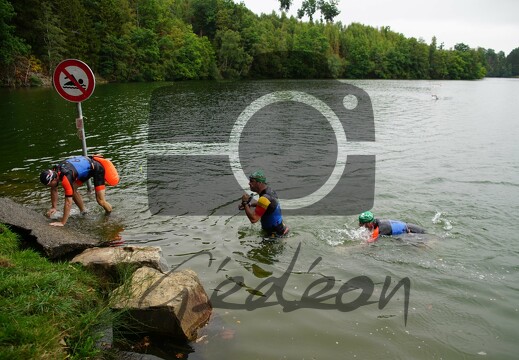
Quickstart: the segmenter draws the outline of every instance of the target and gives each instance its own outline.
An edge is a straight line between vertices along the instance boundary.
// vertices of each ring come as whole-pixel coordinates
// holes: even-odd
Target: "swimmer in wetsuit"
[[[389,220],[375,219],[373,213],[369,211],[366,211],[359,215],[359,225],[368,229],[372,231],[372,235],[368,243],[376,242],[380,235],[390,236],[393,235],[398,235],[406,233],[417,233],[421,234],[425,233],[425,230],[417,225],[396,220]]]
[[[112,206],[105,200],[105,169],[101,163],[89,157],[81,156],[77,156],[65,160],[51,169],[43,171],[40,175],[40,181],[45,185],[50,187],[52,208],[46,213],[49,217],[57,211],[58,195],[58,184],[61,182],[65,192],[65,201],[62,220],[58,222],[51,223],[52,226],[64,226],[68,219],[73,201],[78,206],[81,213],[85,212],[83,200],[77,189],[77,188],[89,179],[93,177],[97,203],[105,209],[106,215],[112,211]]]
[[[260,170],[253,173],[249,178],[249,184],[251,191],[256,192],[261,197],[256,201],[252,199],[247,193],[242,196],[242,202],[239,206],[239,210],[244,210],[251,223],[255,223],[261,220],[261,225],[264,232],[270,237],[282,237],[288,233],[288,228],[284,223],[282,217],[281,209],[276,192],[267,186],[266,179],[264,172]]]

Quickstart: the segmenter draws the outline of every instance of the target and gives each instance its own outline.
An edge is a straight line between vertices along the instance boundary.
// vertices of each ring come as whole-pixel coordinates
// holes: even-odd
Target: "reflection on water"
[[[107,200],[115,207],[107,218],[93,196],[82,193],[90,214],[70,218],[68,226],[100,235],[106,240],[128,244],[160,246],[171,268],[188,267],[196,271],[210,296],[216,296],[236,286],[240,289],[226,297],[231,302],[242,304],[249,298],[262,300],[268,289],[258,288],[265,281],[283,276],[289,268],[289,279],[282,290],[286,301],[300,300],[311,283],[322,281],[313,293],[326,289],[326,279],[335,279],[335,289],[362,275],[375,284],[370,304],[349,312],[311,308],[286,312],[279,304],[252,310],[215,308],[214,326],[203,340],[191,344],[190,359],[365,358],[479,358],[484,354],[494,359],[514,359],[519,350],[516,339],[518,282],[517,261],[519,246],[511,227],[505,225],[519,209],[518,143],[519,129],[515,123],[519,81],[490,79],[474,82],[391,81],[354,81],[371,96],[375,113],[376,142],[355,144],[352,152],[377,155],[374,211],[377,217],[399,219],[426,227],[428,235],[382,239],[372,246],[365,244],[366,232],[358,229],[356,216],[285,216],[292,235],[277,242],[264,242],[258,225],[250,225],[243,213],[236,210],[238,204],[222,202],[211,207],[228,206],[234,211],[227,216],[151,216],[147,194],[148,164],[146,160],[149,100],[153,89],[162,84],[100,85],[83,107],[89,151],[112,159],[119,171],[121,184],[107,188]],[[50,205],[49,191],[38,183],[40,169],[82,151],[75,127],[75,105],[64,101],[50,89],[10,91],[0,88],[0,152],[0,192],[44,214]],[[411,281],[408,323],[405,327],[402,289],[382,310],[377,306],[387,276],[392,278],[391,289],[405,277]],[[318,129],[309,129],[301,139],[291,138],[295,148],[305,148],[303,141],[324,136]],[[205,96],[204,82],[193,83],[190,96]],[[180,177],[187,169],[165,165],[160,169]],[[304,182],[304,164],[294,172]],[[179,136],[194,136],[180,127]],[[284,184],[272,184],[279,194]],[[177,353],[173,350],[163,357],[174,358]],[[231,198],[239,199],[242,193],[238,190]],[[227,288],[218,288],[226,280]],[[351,290],[353,299],[359,293]]]

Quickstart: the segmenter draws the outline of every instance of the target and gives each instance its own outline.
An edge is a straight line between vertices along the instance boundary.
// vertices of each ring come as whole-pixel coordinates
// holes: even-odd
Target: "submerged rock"
[[[112,293],[113,309],[123,309],[128,311],[130,319],[135,323],[137,327],[145,331],[163,336],[192,341],[196,340],[198,329],[204,326],[210,318],[212,308],[208,297],[195,272],[191,270],[186,270],[164,274],[156,269],[144,267],[136,271],[126,286],[121,286]]]

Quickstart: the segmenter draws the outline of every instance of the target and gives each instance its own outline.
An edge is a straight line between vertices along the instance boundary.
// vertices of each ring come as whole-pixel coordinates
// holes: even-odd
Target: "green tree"
[[[10,65],[15,61],[18,56],[26,54],[28,49],[24,41],[15,35],[15,26],[10,24],[11,20],[15,15],[14,9],[10,3],[6,0],[0,0],[0,42],[2,45],[0,48],[0,64],[5,65]]]
[[[58,52],[59,56],[71,58],[79,58],[92,65],[96,62],[97,58],[96,53],[91,51],[90,44],[98,42],[96,32],[92,31],[93,26],[92,19],[84,5],[84,2],[80,0],[54,0],[50,2],[52,11],[48,13],[47,21],[51,21],[55,27],[61,31],[54,30],[56,33],[54,42],[63,50],[59,51],[56,47],[53,51]],[[56,38],[60,31],[63,42],[59,43],[60,40]]]
[[[500,51],[497,55],[497,62],[496,69],[495,69],[499,77],[510,77],[511,75],[511,67],[508,63],[504,52]]]
[[[218,51],[218,63],[221,74],[226,78],[236,78],[247,75],[249,67],[251,64],[253,59],[243,48],[241,36],[238,32],[232,30],[218,31],[216,37],[219,44]]]
[[[192,0],[191,5],[190,17],[190,21],[189,21],[192,25],[194,32],[200,36],[207,36],[211,41],[215,38],[217,27],[218,0]]]
[[[413,38],[408,39],[409,47],[409,74],[411,79],[427,79],[430,77],[429,72],[429,48],[427,44],[420,40]]]
[[[295,34],[294,39],[294,44],[292,50],[297,51],[302,51],[315,52],[323,55],[327,55],[330,51],[330,46],[329,42],[324,33],[320,28],[313,26],[312,27],[304,26]]]
[[[43,42],[43,49],[44,53],[42,55],[49,70],[52,71],[59,62],[64,59],[67,52],[66,49],[66,36],[64,32],[61,28],[61,24],[59,19],[55,14],[53,8],[50,3],[44,2],[41,5],[41,15],[39,19],[35,21],[35,30],[40,32]]]
[[[319,11],[321,16],[321,20],[325,20],[327,22],[332,22],[334,18],[340,14],[340,10],[338,8],[338,4],[339,0],[303,0],[301,7],[297,11],[297,15],[299,19],[300,19],[306,16],[310,19],[310,22],[313,22],[313,19],[317,11]],[[280,4],[280,11],[288,11],[292,4],[292,0],[279,0]]]
[[[99,51],[99,74],[109,81],[130,81],[134,72],[132,68],[133,60],[135,57],[135,50],[132,46],[130,35],[119,36],[115,35],[108,35],[104,38]]]
[[[329,0],[328,2],[321,0],[319,0],[318,5],[318,7],[321,13],[322,18],[327,22],[332,22],[334,18],[338,16],[340,14],[340,10],[338,8],[338,0]]]
[[[133,51],[130,47],[129,33],[136,25],[135,16],[129,3],[128,0],[106,0],[92,2],[88,9],[88,15],[92,20],[92,38],[88,44],[92,59],[92,67],[108,80],[113,81],[119,80],[123,81],[128,80],[129,71],[126,64],[127,58],[130,58]]]
[[[41,0],[9,0],[11,1],[1,0],[6,4],[11,4],[8,6],[14,10],[14,14],[10,15],[11,23],[15,28],[15,35],[24,40],[28,44],[35,55],[39,56],[45,53],[44,51],[40,51],[42,41],[40,29],[37,29],[35,24],[40,18],[42,11]]]
[[[299,19],[304,18],[302,17],[307,16],[310,20],[310,22],[313,22],[313,17],[317,10],[317,0],[304,0],[300,9],[298,9],[297,14]]]
[[[450,59],[449,66],[449,72],[451,75],[451,79],[460,79],[467,80],[482,79],[486,74],[486,70],[484,64],[485,58],[476,50],[472,49],[467,45],[463,43],[459,43],[454,46],[454,50]]]
[[[22,39],[15,35],[15,26],[10,24],[12,18],[15,16],[14,9],[8,1],[4,0],[0,0],[0,43],[2,44],[0,48],[0,78],[2,82],[10,86],[16,85],[16,78],[17,68],[16,63],[20,57],[26,56],[29,52],[29,48]]]
[[[217,76],[217,72],[214,51],[207,37],[198,37],[192,31],[191,27],[179,22],[171,31],[168,35],[162,37],[159,41],[159,45],[165,69],[165,80],[204,79],[213,78]]]
[[[448,52],[442,49],[438,49],[434,53],[432,60],[430,64],[430,78],[438,80],[449,79],[448,58]]]
[[[292,4],[292,0],[279,0],[280,4],[280,10],[284,11],[288,11],[290,8]]]
[[[158,36],[152,30],[143,28],[134,28],[130,35],[131,42],[131,46],[134,50],[134,55],[129,66],[134,70],[129,80],[138,81],[159,81],[164,80],[164,70],[163,65],[160,61],[160,52],[158,42]]]
[[[511,75],[514,76],[519,76],[519,48],[516,48],[510,52],[506,59],[507,63],[510,68]]]
[[[370,38],[369,34],[377,30],[357,23],[352,23],[347,28],[342,38],[341,45],[341,52],[346,61],[346,76],[352,78],[364,78],[373,77],[375,65],[371,58],[370,49],[371,49]]]

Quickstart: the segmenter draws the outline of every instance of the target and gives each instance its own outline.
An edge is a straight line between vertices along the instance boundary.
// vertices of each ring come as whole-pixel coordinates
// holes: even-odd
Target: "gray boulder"
[[[138,327],[144,331],[168,337],[191,341],[196,340],[198,329],[204,326],[210,318],[212,308],[208,297],[195,272],[191,270],[186,270],[164,274],[156,269],[144,267],[137,270],[127,284],[115,290],[112,294],[113,304],[111,308],[128,311],[129,317]]]

